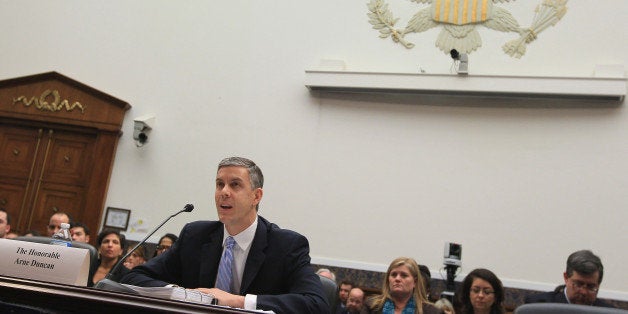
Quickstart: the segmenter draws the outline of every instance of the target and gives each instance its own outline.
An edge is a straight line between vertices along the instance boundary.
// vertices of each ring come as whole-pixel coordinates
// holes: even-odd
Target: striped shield
[[[481,23],[491,18],[493,6],[493,0],[432,0],[432,17],[434,21],[439,22],[460,25],[475,23]]]

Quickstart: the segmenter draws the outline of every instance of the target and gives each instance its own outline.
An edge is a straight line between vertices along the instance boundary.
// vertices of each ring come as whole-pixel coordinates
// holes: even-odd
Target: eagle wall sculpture
[[[405,29],[396,29],[395,25],[398,21],[392,14],[384,0],[371,0],[368,6],[369,11],[368,15],[370,24],[380,33],[379,38],[386,38],[391,37],[394,42],[400,43],[407,48],[413,48],[414,44],[406,40],[406,35],[412,33],[419,33],[438,26],[444,26],[436,41],[436,46],[444,52],[448,54],[454,49],[461,53],[470,53],[481,47],[482,41],[479,33],[476,28],[479,25],[492,29],[504,32],[514,32],[520,34],[519,38],[508,42],[502,47],[505,53],[513,57],[520,58],[525,54],[527,44],[535,40],[538,34],[547,28],[556,24],[565,15],[567,0],[544,0],[535,8],[535,15],[532,25],[526,28],[522,28],[510,12],[496,5],[497,4],[516,0],[408,0],[421,4],[430,4],[430,7],[418,11],[409,21]]]

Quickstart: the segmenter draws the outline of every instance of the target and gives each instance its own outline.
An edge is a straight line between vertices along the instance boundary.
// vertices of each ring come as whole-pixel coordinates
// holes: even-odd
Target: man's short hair
[[[604,269],[600,258],[594,254],[589,250],[581,250],[573,253],[568,257],[566,265],[566,272],[568,277],[572,276],[574,271],[584,275],[592,275],[596,272],[599,272],[598,284],[602,282]]]
[[[68,223],[72,224],[73,220],[70,214],[69,214],[65,212],[63,212],[59,211],[55,213],[50,216],[50,218],[51,218],[56,215],[58,216],[59,215],[65,215],[68,219]]]
[[[326,268],[321,268],[316,271],[316,274],[321,275],[321,273],[322,273],[326,272],[330,274],[332,280],[335,281],[336,281],[336,277],[334,273],[330,270]]]
[[[71,222],[71,227],[69,228],[73,228],[78,227],[83,228],[84,231],[86,235],[90,235],[90,232],[88,227],[84,224],[80,222],[73,222],[72,224]]]
[[[352,281],[348,280],[344,280],[340,282],[339,286],[344,285],[348,285],[352,287],[352,288],[355,287],[354,283]]]
[[[260,168],[251,160],[246,158],[240,157],[229,157],[224,159],[219,163],[218,168],[219,169],[232,166],[239,167],[243,167],[247,169],[249,173],[250,182],[252,189],[263,188],[264,179]]]

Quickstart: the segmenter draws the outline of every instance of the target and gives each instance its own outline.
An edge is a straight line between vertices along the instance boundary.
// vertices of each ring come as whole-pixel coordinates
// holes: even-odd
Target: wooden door
[[[93,162],[94,154],[95,134],[84,134],[73,131],[3,125],[0,129],[0,182],[1,186],[0,199],[6,199],[7,208],[13,220],[11,224],[12,229],[22,233],[28,230],[37,230],[43,233],[51,215],[59,211],[68,213],[74,220],[83,221],[83,213],[80,209],[85,208],[86,202],[85,196],[92,170],[90,166]]]
[[[131,106],[56,73],[52,72],[30,77],[0,81],[0,208],[5,209],[11,217],[11,229],[21,234],[29,230],[36,230],[45,235],[50,216],[59,211],[68,213],[74,221],[80,221],[90,228],[93,244],[100,225],[112,165],[124,113]],[[77,98],[74,102],[84,106],[80,113],[76,110],[55,110],[42,110],[43,106],[33,108],[33,102],[37,105],[59,102],[61,93]],[[28,95],[29,90],[36,90],[32,94],[41,95],[38,101],[24,102],[18,95]],[[85,115],[86,108],[92,110]]]

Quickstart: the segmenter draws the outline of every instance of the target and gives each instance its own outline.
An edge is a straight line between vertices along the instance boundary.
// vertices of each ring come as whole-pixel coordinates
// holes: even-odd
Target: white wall
[[[588,247],[601,256],[607,269],[601,295],[628,300],[626,209],[628,202],[628,113],[624,105],[613,107],[516,103],[505,100],[468,100],[461,98],[335,95],[317,98],[304,87],[304,71],[326,58],[346,60],[349,69],[414,72],[421,67],[429,73],[449,73],[452,60],[433,46],[440,28],[407,37],[418,46],[410,50],[383,39],[368,25],[366,1],[241,1],[0,1],[0,79],[56,71],[129,102],[134,108],[127,114],[110,184],[107,206],[133,209],[131,239],[141,239],[150,228],[187,203],[195,203],[196,211],[172,219],[159,234],[179,231],[186,221],[216,218],[213,201],[213,180],[217,161],[229,155],[242,155],[257,161],[266,175],[265,195],[260,213],[281,226],[302,232],[310,239],[313,259],[328,264],[381,270],[396,256],[409,255],[436,271],[442,266],[443,242],[451,241],[463,244],[463,273],[480,266],[494,270],[509,286],[551,288],[560,282],[567,254]],[[501,45],[517,36],[479,27],[484,46],[470,55],[470,74],[590,76],[596,64],[628,64],[626,37],[628,1],[578,0],[569,2],[569,11],[562,21],[539,36],[522,59],[512,59],[501,52]],[[155,113],[156,123],[147,146],[137,149],[131,137],[134,117]],[[530,24],[537,0],[497,4],[511,11],[523,26]],[[428,6],[400,0],[388,0],[402,28],[413,13]]]

